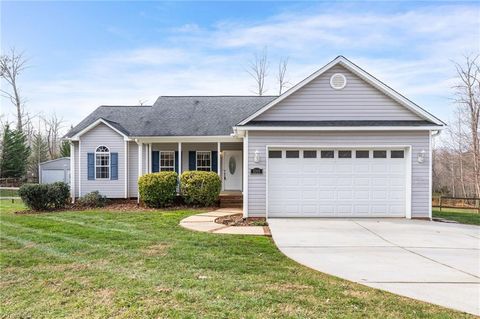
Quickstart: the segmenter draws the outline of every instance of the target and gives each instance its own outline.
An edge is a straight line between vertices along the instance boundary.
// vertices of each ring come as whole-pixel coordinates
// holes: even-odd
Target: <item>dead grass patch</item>
[[[166,243],[160,243],[150,246],[149,246],[142,250],[143,254],[147,256],[165,256],[167,253],[171,245]]]

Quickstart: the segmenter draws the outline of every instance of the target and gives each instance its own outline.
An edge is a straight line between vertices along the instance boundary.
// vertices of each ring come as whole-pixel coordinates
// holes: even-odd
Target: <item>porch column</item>
[[[148,160],[147,167],[147,171],[148,173],[152,173],[152,164],[153,160],[152,159],[152,143],[149,143],[148,146],[148,152],[147,156]]]
[[[243,217],[246,218],[248,217],[248,178],[249,174],[248,169],[248,131],[246,131],[244,136],[243,139],[243,190],[242,188],[243,196]]]
[[[221,157],[220,150],[221,152],[221,142],[217,142],[217,173],[220,177],[221,175],[221,169],[220,165]]]
[[[71,195],[71,199],[72,203],[75,203],[75,150],[74,145],[72,141],[70,141],[70,183]]]
[[[143,171],[143,160],[142,156],[143,152],[143,145],[142,143],[137,141],[138,147],[138,177],[139,179],[142,175]],[[140,200],[140,195],[138,185],[137,188],[137,192],[138,192],[137,197],[137,201],[139,204]]]
[[[178,142],[178,171],[178,175],[180,176],[182,172],[182,142]]]

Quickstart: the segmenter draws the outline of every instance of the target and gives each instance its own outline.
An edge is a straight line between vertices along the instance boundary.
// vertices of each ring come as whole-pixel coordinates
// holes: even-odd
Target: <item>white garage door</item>
[[[51,169],[47,170],[42,170],[42,176],[41,180],[42,184],[55,183],[53,182],[68,182],[68,180],[66,181],[65,178],[65,171],[63,170],[56,170]],[[68,175],[68,170],[67,173]]]
[[[268,193],[268,217],[405,217],[406,189],[406,166],[405,151],[401,149],[365,149],[359,150],[343,149],[270,149],[268,156]]]

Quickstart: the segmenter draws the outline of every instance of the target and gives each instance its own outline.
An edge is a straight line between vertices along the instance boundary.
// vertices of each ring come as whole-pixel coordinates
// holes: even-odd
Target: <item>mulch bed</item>
[[[160,210],[164,211],[185,210],[195,210],[199,209],[203,212],[218,209],[218,207],[208,208],[210,207],[203,207],[199,208],[185,205],[174,205],[169,207],[159,208],[151,208],[147,207],[141,203],[139,205],[136,200],[124,199],[116,199],[112,200],[109,200],[105,207],[87,207],[81,206],[76,203],[74,204],[67,204],[64,208],[55,210],[43,211],[26,210],[20,211],[15,212],[15,214],[38,214],[56,212],[75,211],[96,210],[96,211],[100,210],[110,212],[135,212],[156,211]]]
[[[253,217],[243,218],[243,214],[237,214],[233,215],[220,217],[215,220],[216,223],[222,224],[230,226],[268,226],[268,223],[267,223],[265,218],[261,217]]]

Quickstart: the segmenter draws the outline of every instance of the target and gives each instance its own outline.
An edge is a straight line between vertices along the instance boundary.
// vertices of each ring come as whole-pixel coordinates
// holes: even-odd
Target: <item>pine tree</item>
[[[25,134],[21,131],[15,130],[11,130],[9,126],[6,125],[3,133],[2,148],[0,166],[0,177],[9,177],[18,178],[25,177],[30,150],[27,144],[27,139]]]
[[[60,146],[60,157],[70,157],[70,142],[66,140],[63,140]]]
[[[47,160],[48,160],[49,149],[48,148],[48,144],[45,138],[39,133],[35,134],[32,141],[31,154],[29,160],[29,172],[33,175],[31,176],[38,180],[39,174],[39,169],[38,164]]]

